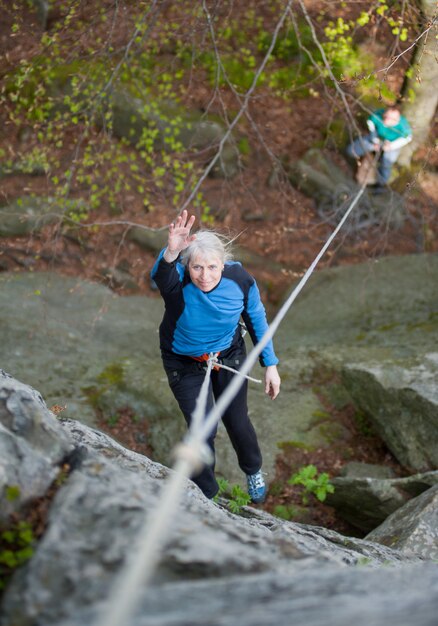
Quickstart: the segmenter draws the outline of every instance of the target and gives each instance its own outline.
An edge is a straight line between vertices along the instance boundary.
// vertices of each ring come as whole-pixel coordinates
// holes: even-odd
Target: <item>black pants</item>
[[[239,391],[222,416],[222,420],[237,456],[239,466],[245,474],[254,474],[262,467],[262,458],[255,431],[248,415],[247,402],[247,383],[246,379]],[[163,362],[169,381],[170,386],[189,427],[196,404],[196,401],[206,374],[206,367],[190,358],[173,354],[163,353]],[[209,387],[206,413],[211,409],[215,401],[222,393],[235,375],[224,369],[211,371],[211,379]],[[214,497],[218,491],[218,486],[214,473],[214,461],[211,466],[207,466],[199,473],[191,478],[209,499]],[[245,351],[243,340],[239,340],[238,344],[219,354],[228,364],[238,359],[241,364],[245,356]],[[216,426],[209,435],[207,442],[214,455],[214,441],[217,430]]]

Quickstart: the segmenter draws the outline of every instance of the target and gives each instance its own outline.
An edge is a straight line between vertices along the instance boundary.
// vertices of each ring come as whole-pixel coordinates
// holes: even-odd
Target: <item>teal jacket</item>
[[[383,120],[383,116],[385,109],[378,109],[367,119],[367,124],[371,134],[375,134],[381,141],[389,141],[392,145],[392,149],[397,150],[399,149],[411,141],[412,137],[412,131],[407,119],[403,116],[401,116],[399,122],[394,126],[386,126]]]

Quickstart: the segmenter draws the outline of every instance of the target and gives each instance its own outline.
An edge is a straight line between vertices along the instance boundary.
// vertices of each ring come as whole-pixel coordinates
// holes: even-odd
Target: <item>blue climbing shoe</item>
[[[261,470],[251,475],[246,475],[248,492],[252,502],[256,504],[263,503],[266,497],[266,487],[264,479]]]

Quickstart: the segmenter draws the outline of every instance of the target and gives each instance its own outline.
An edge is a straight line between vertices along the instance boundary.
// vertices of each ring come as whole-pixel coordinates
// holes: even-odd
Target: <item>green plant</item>
[[[120,417],[118,414],[115,414],[111,415],[107,418],[107,422],[108,426],[112,427],[116,426],[119,421]]]
[[[308,494],[314,495],[319,501],[323,502],[326,498],[328,493],[334,493],[334,486],[330,483],[328,474],[325,472],[319,474],[317,469],[313,464],[304,466],[287,481],[289,485],[302,485],[304,488],[302,499],[304,504],[308,504]]]
[[[365,437],[372,437],[375,433],[374,429],[370,420],[366,414],[362,411],[357,408],[354,414],[353,418],[361,435]]]
[[[16,485],[6,486],[6,499],[11,502],[17,500],[19,497],[21,492],[19,486]]]
[[[219,489],[218,493],[213,500],[217,502],[219,497],[225,497],[228,501],[228,507],[230,511],[236,514],[240,513],[242,507],[248,505],[251,500],[249,495],[237,484],[231,485],[229,483],[226,479],[218,478],[217,483],[218,481]]]
[[[0,532],[0,590],[4,589],[10,577],[16,568],[25,563],[33,554],[33,545],[35,538],[31,525],[25,521],[20,521]]]
[[[278,517],[285,520],[289,521],[296,517],[297,512],[295,507],[291,505],[278,505],[274,507],[273,514]]]

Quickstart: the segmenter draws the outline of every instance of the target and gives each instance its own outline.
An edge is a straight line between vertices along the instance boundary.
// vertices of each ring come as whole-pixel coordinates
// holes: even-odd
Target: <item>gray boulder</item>
[[[40,394],[29,386],[20,383],[0,369],[0,522],[4,522],[11,514],[20,511],[34,499],[43,496],[59,472],[59,464],[73,449],[71,438],[47,408]]]
[[[380,526],[367,535],[367,540],[374,541],[397,549],[407,555],[417,555],[427,559],[438,560],[438,484],[435,485],[417,497],[411,500],[385,520]]]
[[[141,143],[144,129],[158,130],[155,140],[156,148],[170,150],[175,142],[179,142],[184,149],[211,151],[211,158],[215,154],[226,132],[221,122],[199,112],[189,111],[176,103],[168,101],[154,102],[148,102],[119,89],[114,92],[111,97],[111,107],[113,123],[113,131],[116,137],[125,139],[135,146]],[[225,143],[221,151],[220,157],[213,168],[212,174],[225,178],[231,178],[237,174],[240,168],[239,150],[230,137]]]
[[[9,237],[24,236],[41,229],[46,225],[59,220],[62,216],[54,214],[53,209],[47,201],[47,199],[25,196],[14,201],[6,205],[0,206],[0,237]]]
[[[281,346],[281,366],[288,379],[296,377],[300,371],[302,380],[314,385],[319,372],[330,371],[342,373],[341,385],[349,400],[370,417],[376,429],[399,460],[414,472],[434,469],[438,442],[436,422],[437,367],[435,353],[431,352],[431,341],[438,331],[438,294],[436,288],[438,280],[438,256],[434,254],[387,258],[353,267],[324,270],[313,275],[275,336],[277,344]],[[320,390],[328,395],[329,387],[319,386]]]
[[[280,575],[265,573],[234,576],[229,579],[210,579],[166,584],[161,587],[159,594],[150,590],[143,595],[140,608],[132,622],[132,626],[203,626],[207,623],[212,626],[275,626],[292,623],[296,626],[387,626],[435,626],[438,603],[436,599],[438,572],[436,566],[429,563],[420,565],[406,565],[396,568],[389,566],[375,570],[362,567],[354,568],[336,568],[327,564],[320,564],[318,568],[301,559],[297,567],[282,571]],[[71,621],[58,626],[75,626]],[[84,623],[91,623],[85,619],[88,612],[84,611]]]
[[[327,504],[334,507],[343,518],[351,524],[362,531],[369,532],[378,526],[393,513],[407,502],[438,483],[438,471],[410,476],[405,478],[396,478],[390,479],[366,477],[335,477],[331,481],[335,488],[334,494],[327,494]]]
[[[167,536],[154,577],[154,587],[140,590],[138,607],[133,607],[132,626],[200,624],[232,625],[238,622],[252,626],[287,622],[292,613],[296,625],[333,626],[370,623],[408,626],[413,617],[419,626],[432,626],[438,607],[438,568],[373,542],[345,537],[333,531],[283,521],[246,506],[243,516],[238,516],[206,499],[194,484],[187,480],[182,483],[182,499],[171,517]],[[122,569],[132,555],[138,532],[152,511],[156,510],[172,472],[140,455],[125,449],[107,436],[73,420],[61,420],[62,427],[81,452],[81,460],[59,489],[51,505],[46,532],[35,549],[33,557],[15,573],[2,598],[0,622],[2,626],[13,624],[25,626],[76,626],[95,623],[107,599],[117,597]],[[42,405],[39,396],[31,402]]]
[[[376,360],[392,358],[399,360],[431,352],[431,339],[438,331],[438,295],[436,287],[438,280],[438,254],[433,254],[386,257],[353,266],[342,266],[315,272],[297,299],[277,334],[277,338],[287,356],[301,348],[322,350],[326,360],[328,356],[333,363],[353,363],[361,356]]]
[[[142,248],[156,255],[167,245],[167,228],[164,230],[155,230],[136,226],[131,228],[128,234],[128,238],[138,244]]]
[[[73,420],[63,420],[57,425],[65,430],[61,438],[69,437],[81,451],[81,461],[59,489],[51,506],[47,529],[31,560],[15,574],[3,598],[1,624],[43,625],[91,623],[101,603],[116,583],[115,575],[123,566],[149,511],[156,510],[164,487],[172,472],[142,456],[125,449],[105,435]],[[331,586],[330,578],[348,565],[367,563],[376,567],[384,562],[400,566],[410,562],[396,551],[362,540],[343,537],[332,531],[298,524],[282,522],[266,513],[246,507],[244,517],[234,515],[205,498],[194,484],[187,480],[183,485],[183,499],[172,518],[167,541],[154,579],[160,589],[166,590],[167,585],[186,584],[188,580],[205,582],[223,585],[237,576],[259,586],[266,581],[284,580],[285,575],[292,581],[303,569],[308,572],[310,585]],[[164,623],[168,618],[167,601],[154,607]],[[149,596],[135,622],[142,625],[145,607],[151,602]],[[30,405],[43,406],[40,398],[31,396]],[[191,613],[187,606],[188,614],[184,619],[190,621]],[[22,463],[18,455],[12,464]],[[32,449],[35,441],[30,437],[29,444]],[[222,598],[221,604],[228,601],[227,595]],[[317,572],[324,572],[324,582]]]
[[[396,477],[394,470],[391,467],[368,463],[352,461],[344,465],[339,472],[339,477],[356,478],[392,479]]]
[[[401,363],[395,363],[391,361],[369,362],[346,365],[343,370],[343,380],[356,405],[370,417],[377,431],[397,459],[405,466],[418,471],[438,469],[438,353],[429,352],[418,358],[407,360]]]
[[[63,221],[64,217],[76,213],[82,213],[85,208],[85,203],[81,200],[66,200],[62,201],[58,199],[49,197],[29,196],[23,196],[5,205],[0,205],[0,237],[13,237],[26,236],[34,232],[39,232],[45,225]]]

